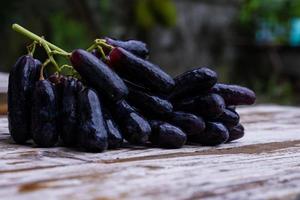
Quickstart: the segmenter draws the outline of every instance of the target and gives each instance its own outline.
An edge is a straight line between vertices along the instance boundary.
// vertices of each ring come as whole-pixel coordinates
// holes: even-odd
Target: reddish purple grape
[[[138,85],[144,86],[154,92],[162,93],[167,94],[171,92],[175,84],[174,80],[165,72],[159,67],[146,60],[142,59],[127,51],[121,48],[117,47],[109,53],[110,64],[117,72],[121,77],[126,79]]]
[[[105,64],[90,53],[86,51],[81,49],[77,49],[72,52],[70,60],[74,68],[78,71],[81,76],[90,86],[94,88],[99,92],[104,92],[106,96],[107,96],[113,100],[117,101],[127,96],[128,92],[128,89],[122,79]]]
[[[149,51],[146,44],[140,41],[136,40],[131,40],[123,41],[110,38],[106,37],[105,39],[107,44],[111,45],[115,47],[120,47],[130,52],[135,55],[144,59],[149,55]]]

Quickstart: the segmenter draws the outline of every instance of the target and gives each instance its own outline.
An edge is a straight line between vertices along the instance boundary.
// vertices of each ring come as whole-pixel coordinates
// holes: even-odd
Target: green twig
[[[53,55],[59,55],[63,56],[68,57],[72,54],[69,53],[66,53],[55,50],[52,50],[51,53]]]
[[[43,73],[44,75],[44,70],[45,66],[49,64],[51,62],[50,59],[47,59],[42,65],[41,67],[39,80],[44,80],[44,76]]]
[[[31,44],[27,46],[27,50],[29,55],[33,56],[33,55],[35,51],[37,42],[35,41],[34,40],[32,44],[31,42]]]
[[[60,73],[60,69],[58,65],[53,57],[52,52],[48,45],[46,44],[48,43],[42,43],[40,44],[44,47],[47,54],[50,60],[53,64],[55,67],[58,73],[59,71]]]
[[[97,46],[98,45],[94,43],[86,50],[89,52],[90,52],[96,48]]]
[[[97,47],[100,52],[102,59],[107,60],[107,58],[104,52],[102,47],[101,46],[97,46]]]
[[[106,43],[107,42],[103,39],[95,39],[95,43],[101,46],[110,49],[108,50],[112,50],[114,47]]]
[[[60,48],[53,44],[47,41],[41,37],[33,33],[28,30],[17,24],[13,24],[12,27],[12,29],[28,37],[33,40],[38,42],[39,43],[44,43],[48,45],[51,49],[56,50],[65,54],[69,54],[69,53]]]

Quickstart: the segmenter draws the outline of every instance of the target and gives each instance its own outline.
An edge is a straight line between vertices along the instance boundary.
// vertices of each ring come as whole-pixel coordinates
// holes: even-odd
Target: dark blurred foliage
[[[300,21],[300,1],[294,0],[245,0],[240,6],[239,17],[236,26],[236,31],[239,36],[237,43],[237,51],[235,72],[241,75],[235,80],[250,85],[260,94],[260,100],[265,101],[279,103],[289,104],[300,103],[299,97],[300,85],[299,79],[300,75],[300,70],[299,66],[300,62],[299,56],[300,50],[300,29],[299,25]],[[294,26],[296,21],[299,27]]]
[[[108,0],[79,0],[45,1],[33,0],[21,1],[16,0],[12,1],[5,1],[6,5],[0,7],[0,22],[3,28],[0,33],[1,38],[0,67],[1,70],[7,71],[21,53],[27,53],[24,47],[31,42],[20,35],[13,32],[10,27],[12,23],[17,23],[37,34],[44,35],[46,39],[70,52],[73,48],[87,48],[95,38],[107,35],[111,37],[122,38],[135,38],[146,39],[148,30],[158,25],[169,27],[175,24],[176,16],[175,6],[172,1],[168,0],[116,0],[112,1]]]
[[[0,22],[1,26],[0,37],[0,71],[8,71],[15,61],[17,57],[26,52],[26,47],[31,41],[10,29],[12,23],[17,23],[27,28],[38,35],[43,35],[46,39],[68,51],[77,48],[88,48],[95,38],[107,36],[122,39],[129,39],[133,38],[143,40],[148,43],[151,50],[151,60],[160,65],[170,73],[174,75],[192,67],[205,66],[213,67],[220,75],[220,80],[249,86],[259,92],[259,102],[272,102],[288,104],[299,103],[300,79],[299,57],[300,47],[296,45],[297,39],[291,37],[292,22],[300,16],[300,0],[230,0],[226,1],[212,0],[52,0],[29,0],[23,1],[19,0],[5,1],[5,5],[0,6]],[[42,60],[46,58],[43,50],[39,49],[35,55]],[[59,60],[60,64],[66,60]]]

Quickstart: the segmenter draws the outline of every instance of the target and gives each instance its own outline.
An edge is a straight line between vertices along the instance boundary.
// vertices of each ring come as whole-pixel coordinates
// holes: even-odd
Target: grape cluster
[[[32,139],[35,144],[40,147],[51,147],[59,145],[91,152],[101,152],[107,149],[121,148],[124,141],[136,145],[150,145],[165,148],[179,148],[187,143],[213,146],[239,139],[244,136],[244,128],[239,122],[239,114],[235,111],[236,106],[253,104],[255,100],[255,93],[249,89],[240,86],[217,83],[217,73],[208,68],[195,68],[173,78],[156,65],[148,60],[149,51],[145,43],[136,40],[122,41],[109,38],[104,39],[107,47],[100,50],[96,48],[89,52],[82,49],[77,49],[72,52],[69,58],[73,68],[79,73],[81,78],[77,78],[56,73],[49,76],[44,75],[42,63],[30,55],[20,56],[10,73],[8,95],[8,114],[10,134],[16,143],[23,144]]]

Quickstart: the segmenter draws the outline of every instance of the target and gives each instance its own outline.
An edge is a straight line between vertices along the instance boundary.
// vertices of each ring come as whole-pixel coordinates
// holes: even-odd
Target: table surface
[[[9,74],[5,73],[0,72],[0,93],[6,93],[7,91],[8,79],[8,75]]]
[[[265,105],[240,108],[241,120],[247,130],[244,138],[236,142],[216,147],[186,146],[180,149],[172,150],[167,150],[155,148],[131,147],[97,154],[80,152],[62,147],[41,149],[30,146],[22,146],[14,144],[9,136],[6,117],[0,118],[0,196],[4,199],[129,199],[278,199],[300,199],[300,108]]]

